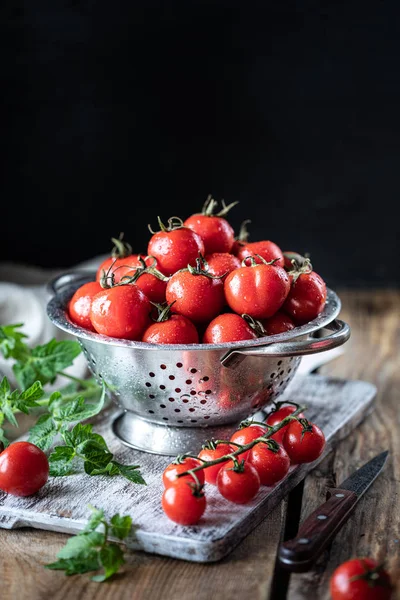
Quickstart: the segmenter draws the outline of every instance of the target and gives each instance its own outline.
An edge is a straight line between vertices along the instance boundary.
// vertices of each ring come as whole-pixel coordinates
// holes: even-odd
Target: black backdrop
[[[67,267],[110,249],[109,238],[123,231],[136,250],[145,252],[149,234],[146,224],[172,215],[187,216],[201,207],[208,193],[227,202],[239,201],[230,216],[236,230],[244,218],[252,218],[251,239],[271,239],[284,248],[310,253],[315,268],[331,286],[398,285],[400,161],[400,6],[398,2],[328,3],[313,1],[277,2],[196,1],[145,2],[7,1],[1,7],[2,106],[1,259],[52,267]]]

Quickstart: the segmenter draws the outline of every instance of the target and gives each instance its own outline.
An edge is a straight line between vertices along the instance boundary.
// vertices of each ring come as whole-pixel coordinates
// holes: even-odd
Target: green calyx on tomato
[[[209,194],[202,208],[201,214],[205,216],[217,216],[222,217],[226,215],[234,206],[238,204],[238,200],[228,205],[225,204],[224,200],[221,201],[222,209],[217,213],[214,213],[218,205],[218,201],[217,201]]]
[[[303,274],[308,274],[313,271],[313,267],[309,258],[305,258],[301,264],[294,259],[291,260],[293,267],[288,273],[292,279],[293,285],[294,285],[299,277]]]
[[[247,242],[250,235],[246,225],[251,223],[251,219],[246,219],[241,223],[238,236],[234,238],[236,242],[240,242],[244,243]]]
[[[384,587],[391,589],[390,583],[386,578],[382,576],[382,572],[384,568],[384,564],[379,564],[372,568],[370,568],[362,558],[360,561],[363,566],[365,570],[364,573],[352,576],[349,580],[351,582],[362,580],[366,581],[369,587],[375,587],[379,586]]]
[[[115,244],[111,252],[111,257],[117,259],[124,258],[132,254],[132,246],[124,240],[123,242],[124,232],[120,232],[119,238],[111,238],[111,241]]]
[[[261,255],[257,254],[253,255],[255,256],[249,256],[245,257],[242,261],[242,266],[245,267],[256,267],[260,265],[259,261],[257,264],[256,258],[258,258],[261,262],[261,264],[269,265],[273,265],[279,261],[279,258],[272,259],[271,261],[266,261]],[[247,261],[251,261],[249,265]]]
[[[257,337],[263,337],[267,335],[267,333],[264,327],[260,321],[256,319],[245,313],[244,312],[241,316],[247,323],[254,332],[256,333]]]
[[[209,269],[208,264],[206,260],[203,255],[199,251],[199,255],[196,259],[196,266],[187,265],[187,268],[183,270],[187,270],[193,275],[202,275],[207,277],[211,279],[218,279],[222,280],[227,273],[225,273],[221,276],[216,276],[209,273]]]
[[[313,429],[312,425],[307,419],[303,418],[299,418],[297,419],[296,419],[300,424],[302,427],[301,439],[303,439],[306,432],[311,432],[312,434]]]
[[[159,215],[157,218],[158,224],[160,228],[157,232],[153,231],[150,224],[148,224],[148,228],[150,233],[154,234],[160,232],[170,232],[177,229],[181,229],[185,227],[181,218],[176,216],[170,217],[167,222],[168,222],[168,227],[164,224]]]

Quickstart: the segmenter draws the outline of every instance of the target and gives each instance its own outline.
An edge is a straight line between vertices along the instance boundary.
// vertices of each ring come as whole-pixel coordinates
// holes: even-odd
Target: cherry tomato
[[[206,256],[206,261],[208,265],[208,272],[213,275],[219,277],[225,276],[234,270],[241,267],[241,261],[237,257],[232,254],[228,253],[214,253]]]
[[[149,315],[151,310],[151,305],[146,295],[134,284],[129,284],[112,287],[103,290],[94,296],[91,309],[90,318],[95,331],[101,334],[112,337],[133,340],[140,340],[150,321]]]
[[[0,489],[7,493],[17,496],[29,496],[35,493],[44,486],[48,479],[49,473],[49,465],[47,457],[44,452],[35,445],[24,441],[11,443],[0,455]]]
[[[238,315],[233,313],[226,313],[217,316],[210,322],[203,336],[203,342],[211,344],[221,344],[229,342],[256,339],[257,335],[253,329],[248,324],[245,319]]]
[[[255,497],[259,490],[260,486],[260,478],[256,469],[252,464],[245,462],[244,464],[240,463],[239,470],[235,470],[233,461],[229,461],[220,471],[217,478],[217,486],[219,491],[223,497],[232,502],[239,504],[246,504]]]
[[[162,278],[163,276],[155,267],[147,266],[146,268],[142,268],[131,272],[134,279],[134,283],[143,291],[150,301],[157,304],[161,304],[165,302],[167,280]],[[151,264],[152,257],[147,257],[145,260],[147,265]]]
[[[235,451],[227,444],[218,444],[215,449],[207,446],[207,445],[199,452],[198,457],[205,461],[210,462],[218,459]],[[213,485],[217,485],[216,484],[217,477],[220,470],[229,460],[223,462],[216,465],[211,466],[204,469],[205,481]]]
[[[318,274],[311,270],[307,271],[307,267],[302,267],[299,276],[289,274],[292,279],[292,284],[288,295],[283,305],[283,310],[290,315],[297,324],[303,324],[312,320],[318,316],[324,308],[326,302],[327,290],[325,282]]]
[[[239,429],[232,434],[229,441],[236,444],[245,445],[251,442],[257,438],[262,436],[267,432],[267,428],[263,428],[262,426],[258,425],[252,425]],[[247,458],[249,451],[249,449],[239,455],[238,458],[243,459]],[[237,450],[239,448],[233,444],[233,449]]]
[[[169,276],[181,269],[185,268],[189,265],[194,265],[199,254],[204,255],[205,250],[202,238],[194,231],[187,227],[184,227],[181,220],[176,218],[172,218],[168,220],[169,226],[164,226],[160,220],[161,231],[154,233],[150,239],[148,245],[148,254],[154,256],[157,261],[157,267],[164,275]]]
[[[283,447],[275,443],[273,449],[266,443],[257,443],[250,451],[247,458],[247,462],[253,465],[256,469],[260,478],[261,485],[271,486],[283,479],[289,471],[290,465],[290,459],[287,453]]]
[[[181,315],[173,314],[167,320],[151,324],[144,332],[142,340],[144,342],[155,344],[195,344],[199,342],[198,332],[194,324],[187,318]]]
[[[190,483],[197,483],[192,475],[187,475],[177,478],[177,475],[184,472],[202,465],[202,461],[190,457],[186,457],[180,463],[171,463],[165,468],[162,476],[164,487],[166,488],[176,481],[186,481]],[[196,472],[196,476],[200,484],[204,484],[205,479],[204,470],[200,470]]]
[[[325,446],[325,437],[321,429],[316,425],[307,421],[305,418],[300,421],[294,421],[288,425],[283,438],[283,445],[290,458],[291,462],[296,464],[313,462],[320,456]]]
[[[169,519],[181,525],[194,525],[199,521],[205,510],[206,506],[206,499],[203,490],[191,482],[178,480],[165,489],[163,494],[161,503],[164,512]]]
[[[369,558],[355,558],[341,564],[334,572],[330,580],[330,592],[332,600],[390,600],[392,592],[392,586],[388,572],[374,560]]]
[[[276,313],[267,319],[262,319],[262,324],[265,330],[267,335],[273,335],[283,333],[290,330],[294,329],[295,325],[292,319],[286,314],[282,311],[277,311]]]
[[[249,256],[253,256],[258,264],[262,263],[258,256],[261,256],[267,263],[277,258],[277,260],[274,264],[283,268],[284,266],[284,258],[281,249],[274,242],[267,240],[263,241],[252,242],[244,244],[240,247],[237,253],[238,258],[242,261]]]
[[[284,260],[284,268],[288,271],[289,271],[293,270],[294,266],[292,262],[294,260],[296,264],[296,265],[301,267],[306,259],[305,258],[305,257],[296,252],[290,251],[285,251],[283,252]]]
[[[277,409],[271,412],[268,416],[266,420],[266,424],[272,427],[276,425],[282,421],[286,417],[292,414],[297,408],[291,405],[287,405]],[[275,440],[280,444],[283,442],[283,438],[288,426],[287,424],[270,437]],[[305,418],[301,412],[298,416],[298,418]]]
[[[112,238],[114,245],[111,254],[112,255],[103,261],[98,268],[96,275],[96,281],[100,281],[103,276],[108,278],[108,283],[119,283],[123,276],[132,274],[132,268],[138,267],[140,263],[138,259],[140,255],[132,253],[132,247],[127,242],[123,241],[123,234],[121,234],[119,238],[120,239]],[[111,277],[113,274],[113,281]]]
[[[213,214],[218,203],[209,195],[203,207],[203,211],[192,215],[184,221],[184,225],[199,234],[203,240],[206,254],[217,253],[230,253],[234,242],[234,230],[227,220],[223,216],[235,203],[223,208],[217,215]]]
[[[69,315],[72,321],[79,326],[89,330],[94,331],[94,329],[90,319],[90,313],[93,297],[102,290],[101,284],[97,282],[88,282],[79,287],[73,295],[69,303],[68,308]]]
[[[174,274],[168,282],[166,292],[166,299],[169,304],[173,303],[171,310],[188,318],[196,323],[200,323],[209,322],[220,313],[225,304],[224,287],[222,280],[213,278],[207,275],[207,272],[199,268],[190,267]]]
[[[270,317],[277,312],[284,302],[290,290],[290,282],[289,277],[285,270],[278,266],[263,263],[242,267],[231,272],[226,278],[224,284],[224,289],[227,302],[231,309],[238,314],[247,314],[256,319],[265,319]]]

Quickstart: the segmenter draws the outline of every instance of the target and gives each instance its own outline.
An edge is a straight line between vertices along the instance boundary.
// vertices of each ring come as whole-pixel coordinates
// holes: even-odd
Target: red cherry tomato
[[[162,476],[164,487],[167,488],[176,481],[185,481],[191,483],[197,483],[192,475],[185,475],[178,478],[177,475],[184,472],[202,465],[202,461],[189,457],[185,457],[182,462],[176,463],[171,463],[165,468]],[[205,478],[203,469],[196,472],[196,476],[200,484],[204,484]]]
[[[200,519],[204,512],[206,507],[206,499],[203,491],[190,482],[178,480],[165,489],[163,494],[161,503],[164,512],[168,518],[178,524],[187,526],[196,524]]]
[[[166,292],[166,299],[169,304],[173,303],[172,312],[180,314],[197,323],[209,322],[220,313],[225,304],[224,287],[221,279],[215,279],[208,276],[204,270],[185,269],[174,274],[168,282]]]
[[[293,282],[288,295],[282,307],[284,311],[290,315],[297,324],[303,324],[312,320],[318,316],[324,308],[326,302],[327,290],[325,282],[318,274],[313,271],[303,272],[297,277],[290,274]]]
[[[214,344],[221,344],[229,342],[256,339],[257,337],[255,332],[241,316],[233,313],[226,313],[217,316],[210,322],[203,336],[203,343]]]
[[[237,257],[232,254],[228,253],[214,253],[206,256],[206,261],[208,265],[208,272],[213,275],[219,277],[225,276],[234,270],[241,267],[241,261]]]
[[[90,316],[93,327],[98,333],[112,337],[133,340],[141,340],[144,331],[150,322],[149,314],[151,310],[151,306],[150,302],[144,293],[134,284],[128,284],[101,290],[93,299]]]
[[[161,279],[155,275],[150,272],[143,271],[139,275],[137,279],[135,279],[135,284],[141,289],[151,302],[158,304],[165,303],[167,281]],[[134,276],[135,271],[131,272]]]
[[[73,295],[69,303],[68,308],[69,315],[72,321],[79,326],[89,330],[94,331],[94,329],[90,319],[90,313],[93,297],[102,290],[101,284],[97,282],[89,282],[79,287]]]
[[[141,265],[138,259],[139,255],[132,253],[132,247],[127,242],[123,241],[123,234],[121,234],[119,239],[113,238],[114,246],[112,250],[111,256],[103,261],[98,268],[96,275],[96,281],[100,282],[101,278],[105,276],[109,278],[107,283],[119,283],[123,276],[132,274],[132,269]],[[113,279],[112,281],[111,275],[113,275]]]
[[[284,258],[281,249],[274,242],[267,240],[264,241],[252,242],[241,245],[237,252],[238,257],[242,262],[246,257],[250,256],[254,257],[257,263],[260,264],[261,260],[257,257],[260,256],[267,262],[278,259],[274,264],[283,268],[284,266]]]
[[[229,441],[236,444],[245,445],[251,442],[257,438],[263,435],[267,432],[267,428],[263,428],[262,426],[258,425],[252,425],[239,429],[232,434]],[[249,451],[249,449],[239,455],[238,458],[243,459],[247,458]],[[233,449],[237,450],[239,448],[233,444]]]
[[[330,592],[332,600],[390,600],[392,593],[392,588],[390,577],[387,571],[374,560],[369,558],[355,558],[341,564],[334,572],[330,580]]]
[[[227,302],[231,309],[238,314],[247,314],[256,319],[265,319],[270,317],[277,312],[284,302],[290,290],[290,282],[289,277],[285,270],[281,267],[267,264],[254,264],[256,265],[242,267],[231,272],[226,278],[224,284],[224,289]]]
[[[17,496],[29,496],[35,493],[44,486],[48,479],[49,473],[49,465],[48,460],[44,452],[36,446],[28,442],[23,441],[10,444],[0,455],[0,489],[7,493]]]
[[[231,252],[234,241],[234,230],[227,220],[223,217],[233,205],[226,207],[216,215],[213,214],[218,203],[209,195],[204,205],[202,213],[197,213],[192,215],[184,221],[184,225],[199,234],[203,240],[206,254]]]
[[[296,407],[289,405],[283,406],[277,410],[271,412],[268,416],[266,420],[266,424],[272,427],[276,425],[282,421],[286,417],[292,414],[296,409]],[[270,437],[275,440],[280,444],[283,442],[283,438],[288,426],[288,424],[276,432],[276,433]],[[298,416],[298,418],[305,418],[301,412]]]
[[[295,464],[314,462],[323,452],[325,445],[325,437],[322,431],[318,426],[303,419],[300,421],[294,421],[288,425],[283,438],[283,445],[290,458],[291,462]]]
[[[194,324],[187,318],[181,315],[173,314],[167,320],[151,324],[146,330],[141,341],[154,344],[195,344],[199,342],[198,332]]]
[[[268,444],[264,443],[257,444],[251,449],[247,458],[247,462],[253,465],[256,469],[260,478],[261,485],[271,486],[283,479],[289,471],[290,465],[290,459],[285,449],[277,444],[271,449]]]
[[[269,318],[261,321],[267,335],[273,335],[283,333],[290,330],[294,329],[295,325],[292,319],[286,314],[282,311],[278,311]]]
[[[199,452],[198,457],[205,461],[210,462],[218,459],[235,451],[227,444],[218,444],[215,449],[206,446]],[[216,465],[211,466],[204,469],[205,481],[213,485],[217,485],[216,484],[217,477],[220,470],[229,460],[223,462]]]
[[[256,469],[253,465],[247,462],[240,466],[238,471],[235,470],[233,461],[229,461],[220,471],[217,478],[217,486],[219,491],[223,497],[232,502],[239,504],[246,504],[255,497],[259,490],[260,486],[260,478]]]
[[[205,250],[202,238],[194,231],[189,228],[183,226],[181,220],[173,218],[169,220],[169,227],[162,226],[162,230],[153,234],[148,244],[148,254],[154,256],[157,261],[157,267],[164,275],[169,276],[181,269],[186,268],[188,264],[193,266],[199,254],[204,255]]]

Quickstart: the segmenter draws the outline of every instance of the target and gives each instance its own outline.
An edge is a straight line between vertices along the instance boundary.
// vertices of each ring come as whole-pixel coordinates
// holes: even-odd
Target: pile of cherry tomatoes
[[[267,240],[249,242],[245,226],[237,237],[226,216],[230,207],[222,203],[222,209],[216,213],[218,203],[209,196],[201,213],[193,214],[184,221],[177,217],[170,218],[166,226],[158,217],[159,231],[151,233],[146,254],[133,254],[131,246],[120,239],[113,239],[115,246],[110,257],[99,266],[95,281],[82,285],[71,298],[68,309],[70,319],[81,327],[111,337],[161,344],[223,343],[253,339],[290,330],[317,317],[325,307],[327,292],[325,282],[313,269],[309,260],[294,252],[283,252],[274,242]]]
[[[307,420],[294,403],[277,404],[263,423],[246,422],[233,433],[229,440],[213,440],[205,443],[197,456],[189,455],[179,456],[164,469],[163,476],[164,491],[161,500],[163,511],[169,519],[181,525],[194,525],[200,520],[206,508],[205,483],[216,486],[219,492],[225,499],[238,504],[246,504],[256,496],[261,486],[273,486],[286,476],[291,465],[314,462],[321,454],[325,446],[325,436],[319,427]],[[281,427],[273,434],[270,427]],[[269,433],[273,435],[265,437]]]

